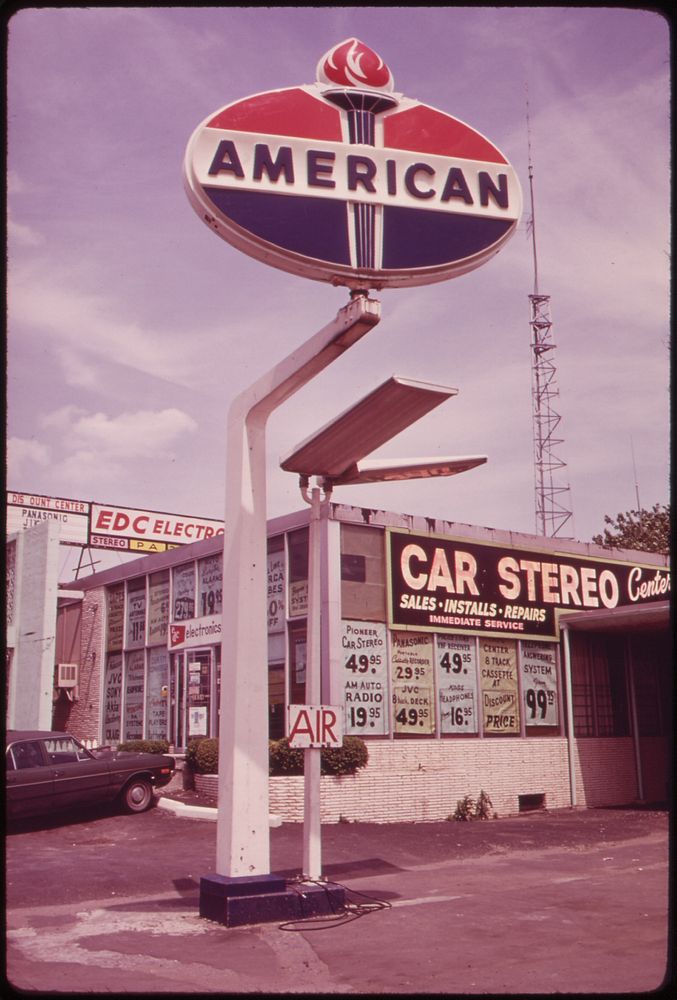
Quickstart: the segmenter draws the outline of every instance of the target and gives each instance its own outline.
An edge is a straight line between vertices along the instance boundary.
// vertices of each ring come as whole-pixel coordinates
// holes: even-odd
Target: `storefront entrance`
[[[218,697],[216,680],[217,656],[218,650],[214,648],[188,650],[171,654],[171,683],[170,742],[176,749],[184,748],[192,738],[217,736]]]

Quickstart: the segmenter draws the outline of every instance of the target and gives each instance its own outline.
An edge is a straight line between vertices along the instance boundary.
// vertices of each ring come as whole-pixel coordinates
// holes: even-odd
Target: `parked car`
[[[175,770],[175,758],[165,754],[121,752],[108,749],[90,751],[70,734],[50,731],[8,731],[6,735],[6,767],[7,813],[11,819],[69,807],[118,801],[126,811],[134,813],[145,811],[153,801],[153,789],[167,785]]]

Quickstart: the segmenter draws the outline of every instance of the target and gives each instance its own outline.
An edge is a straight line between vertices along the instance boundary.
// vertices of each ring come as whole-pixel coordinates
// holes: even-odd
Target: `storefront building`
[[[322,702],[341,707],[345,733],[362,736],[368,743],[369,765],[352,778],[334,779],[323,800],[323,819],[430,820],[447,818],[462,797],[486,791],[500,816],[531,808],[604,805],[667,799],[670,723],[669,567],[666,557],[326,503],[320,520],[321,576]],[[228,666],[228,637],[222,634],[222,538],[147,556],[69,585],[85,594],[59,607],[57,645],[78,650],[79,683],[74,698],[56,696],[54,725],[108,745],[136,738],[165,738],[179,751],[194,737],[218,735],[220,675]],[[285,736],[286,705],[304,703],[308,598],[308,510],[268,522],[268,624],[269,736]],[[270,779],[280,785],[272,804],[286,819],[298,819],[300,779]]]

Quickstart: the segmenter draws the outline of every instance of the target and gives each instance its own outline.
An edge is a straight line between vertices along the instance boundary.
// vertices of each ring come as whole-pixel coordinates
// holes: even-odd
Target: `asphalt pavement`
[[[15,824],[6,837],[6,990],[24,994],[266,994],[442,994],[447,995],[640,994],[671,987],[668,908],[669,816],[663,809],[598,809],[532,813],[510,818],[468,822],[324,825],[322,831],[323,878],[347,887],[347,910],[318,920],[228,928],[198,916],[200,876],[214,871],[216,825],[172,808],[158,807],[131,817],[104,808]],[[302,824],[284,824],[271,829],[271,869],[297,885],[303,853]],[[197,802],[187,793],[173,797],[184,805]]]

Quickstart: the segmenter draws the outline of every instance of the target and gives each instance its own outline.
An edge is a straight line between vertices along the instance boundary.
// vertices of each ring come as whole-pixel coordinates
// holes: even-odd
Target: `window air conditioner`
[[[78,683],[79,664],[75,663],[57,663],[57,687],[69,689],[77,687]]]

